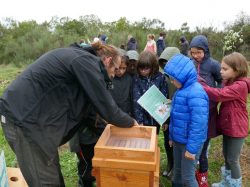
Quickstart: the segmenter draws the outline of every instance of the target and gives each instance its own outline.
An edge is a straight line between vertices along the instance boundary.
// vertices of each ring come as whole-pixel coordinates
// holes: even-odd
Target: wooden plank
[[[113,159],[127,160],[138,161],[151,161],[151,162],[155,160],[155,150],[136,149],[122,148],[119,149],[119,146],[118,148],[114,147],[95,147],[95,149],[94,158]]]
[[[8,177],[9,187],[28,187],[28,186],[19,168],[15,168],[7,167],[7,173]]]
[[[115,168],[120,169],[118,168],[127,169],[135,169],[143,171],[155,171],[156,169],[156,160],[155,162],[139,161],[124,160],[114,159],[103,159],[93,158],[92,161],[93,167],[98,167],[111,168]]]
[[[111,135],[120,136],[130,137],[145,138],[151,138],[152,136],[152,134],[156,134],[156,127],[142,126],[134,126],[130,128],[121,128],[114,126],[110,124],[109,123],[110,127]]]
[[[157,158],[156,169],[154,173],[154,187],[159,187],[159,183],[160,177],[159,175],[160,171],[160,149],[158,146],[157,151]]]
[[[149,183],[148,182],[150,179],[149,172],[142,172],[134,170],[133,171],[129,170],[115,169],[102,168],[100,171],[101,180],[100,182],[100,186],[97,187],[150,187]]]

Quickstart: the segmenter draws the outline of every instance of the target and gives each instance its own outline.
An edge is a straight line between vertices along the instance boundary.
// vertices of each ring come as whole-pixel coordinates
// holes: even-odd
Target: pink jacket
[[[214,88],[203,85],[208,95],[210,100],[221,102],[221,104],[217,121],[217,127],[218,131],[224,135],[235,137],[246,137],[248,134],[248,130],[249,126],[248,122],[247,101],[247,97],[250,92],[250,78],[241,78],[232,83],[225,83],[224,88]]]

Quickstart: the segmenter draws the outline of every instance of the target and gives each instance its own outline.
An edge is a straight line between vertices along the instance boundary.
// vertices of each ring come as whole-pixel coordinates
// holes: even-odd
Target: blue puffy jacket
[[[172,101],[172,107],[170,117],[169,137],[172,141],[187,145],[186,146],[186,150],[192,154],[196,154],[201,147],[201,146],[205,141],[207,137],[208,120],[209,108],[209,101],[208,97],[206,93],[202,87],[197,81],[197,73],[194,65],[191,59],[181,54],[178,54],[171,58],[165,67],[164,72],[177,81],[182,84],[182,87],[176,91]]]

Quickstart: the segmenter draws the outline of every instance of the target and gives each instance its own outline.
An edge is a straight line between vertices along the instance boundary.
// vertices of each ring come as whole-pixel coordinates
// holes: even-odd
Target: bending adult
[[[18,163],[23,175],[29,186],[41,187],[48,186],[65,186],[59,163],[58,147],[68,141],[81,126],[79,122],[88,115],[88,109],[90,105],[93,105],[97,112],[107,121],[120,127],[130,127],[138,124],[135,120],[118,108],[107,88],[110,84],[110,80],[114,75],[115,68],[119,68],[121,62],[121,58],[117,50],[113,47],[108,45],[104,45],[99,42],[89,47],[84,49],[77,46],[55,49],[44,54],[33,63],[15,79],[5,91],[0,99],[0,112],[3,131],[10,146],[16,155]]]

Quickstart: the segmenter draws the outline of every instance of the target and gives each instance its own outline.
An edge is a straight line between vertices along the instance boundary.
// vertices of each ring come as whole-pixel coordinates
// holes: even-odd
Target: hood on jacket
[[[165,73],[182,84],[183,87],[189,86],[191,84],[197,81],[197,73],[194,65],[191,59],[181,54],[177,54],[170,59],[164,68],[164,73]]]
[[[163,59],[167,61],[172,57],[177,54],[180,54],[180,50],[176,47],[168,47],[164,49],[164,50],[161,54],[159,58],[159,59]]]
[[[194,47],[196,48],[200,48],[204,50],[205,56],[204,58],[206,59],[210,57],[210,52],[208,44],[208,42],[207,38],[203,35],[199,35],[195,36],[191,41],[189,46],[190,48],[190,49]]]
[[[243,81],[247,84],[248,92],[249,94],[250,92],[250,78],[245,77],[243,78],[238,79],[242,81]]]

